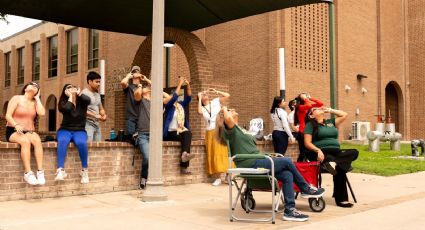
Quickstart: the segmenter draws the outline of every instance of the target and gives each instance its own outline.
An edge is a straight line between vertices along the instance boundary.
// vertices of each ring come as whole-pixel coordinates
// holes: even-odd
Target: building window
[[[78,29],[73,29],[69,31],[67,31],[67,74],[77,72],[78,70]]]
[[[98,30],[92,29],[90,29],[89,34],[88,54],[88,68],[90,69],[98,67],[99,47],[99,34]]]
[[[49,38],[49,59],[48,64],[49,62],[48,71],[48,76],[49,78],[56,77],[57,75],[58,54],[58,37],[56,36]]]
[[[18,73],[17,84],[20,85],[24,83],[24,63],[25,59],[24,48],[20,48],[19,50],[18,48]]]
[[[10,52],[5,54],[5,83],[4,81],[5,87],[10,87],[11,83],[11,65],[10,56]]]
[[[34,81],[38,81],[40,78],[40,42],[37,42],[32,45],[32,54],[33,52],[32,59],[32,80]]]

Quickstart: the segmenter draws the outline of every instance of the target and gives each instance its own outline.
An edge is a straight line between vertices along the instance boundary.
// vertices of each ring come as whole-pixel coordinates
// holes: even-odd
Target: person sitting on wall
[[[302,197],[309,198],[318,198],[322,196],[325,190],[322,188],[315,188],[307,183],[299,172],[290,158],[284,157],[273,158],[275,174],[275,177],[284,183],[282,187],[284,194],[285,207],[283,215],[283,220],[294,221],[307,221],[309,217],[306,215],[298,211],[295,207],[295,200],[293,183],[295,182],[300,189]],[[238,154],[260,154],[253,136],[247,133],[247,131],[239,126],[238,123],[239,114],[234,110],[223,106],[222,111],[223,115],[217,117],[217,131],[216,129],[217,139],[224,143],[228,142],[231,155],[234,156]],[[270,161],[267,159],[246,159],[235,161],[237,167],[242,168],[266,168],[271,170],[272,166]]]
[[[185,114],[185,109],[189,104],[192,98],[191,95],[191,90],[189,81],[184,78],[179,77],[177,87],[171,98],[165,98],[164,105],[165,112],[163,127],[163,141],[181,141],[181,160],[180,162],[181,174],[192,174],[188,170],[189,162],[195,155],[190,151],[191,147],[192,134],[190,130],[188,117]],[[184,97],[184,101],[178,101],[180,91],[183,84],[187,84],[187,93]]]
[[[338,206],[348,208],[353,206],[353,204],[348,202],[347,181],[346,173],[351,170],[351,165],[352,161],[356,160],[358,156],[358,150],[354,149],[341,150],[338,139],[338,128],[346,119],[347,113],[343,111],[329,108],[311,108],[306,115],[306,126],[304,130],[305,147],[310,151],[306,152],[306,157],[313,162],[317,160],[323,162],[324,166],[333,176],[334,187],[333,196],[337,205]],[[335,114],[336,118],[327,119],[323,118],[325,113]]]
[[[40,99],[40,86],[35,82],[30,82],[23,87],[21,95],[16,95],[11,98],[8,104],[6,115],[5,117],[7,121],[6,128],[6,140],[13,143],[18,143],[21,147],[21,157],[24,167],[24,180],[31,185],[45,185],[45,179],[43,167],[43,150],[40,137],[35,131],[35,127],[34,122],[37,116],[45,116],[45,109]],[[34,153],[38,170],[35,176],[33,171],[31,169],[31,146],[34,146]]]
[[[59,112],[64,116],[60,127],[57,133],[57,151],[58,155],[57,162],[58,166],[55,179],[60,181],[65,179],[67,175],[64,169],[68,145],[71,141],[74,143],[78,150],[82,166],[82,169],[80,173],[81,179],[81,183],[84,184],[89,183],[88,168],[88,146],[87,139],[88,141],[87,133],[85,129],[87,116],[87,110],[90,103],[90,98],[87,96],[81,93],[79,88],[70,84],[65,84],[60,97],[58,105]]]

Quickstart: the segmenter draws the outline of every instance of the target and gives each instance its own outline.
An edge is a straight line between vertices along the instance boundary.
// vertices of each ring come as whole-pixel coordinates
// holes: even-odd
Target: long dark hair
[[[25,84],[22,89],[21,91],[21,95],[24,95],[25,93],[26,88],[30,85],[36,85],[38,89],[38,90],[36,94],[38,93],[40,89],[39,88],[38,84],[34,82],[30,82],[26,84]]]
[[[317,137],[319,133],[319,124],[313,116],[312,118],[312,114],[313,112],[311,107],[306,114],[305,117],[305,122],[306,124],[310,122],[311,123],[312,123],[313,128],[313,132],[312,137],[314,140],[314,137]]]
[[[296,100],[294,99],[292,100],[290,100],[288,104],[288,106],[292,112],[295,108],[296,104]]]
[[[274,97],[274,98],[270,112],[271,114],[274,113],[276,108],[279,108],[279,104],[284,100],[282,97],[278,96],[276,97]]]
[[[300,105],[304,105],[305,103],[303,99],[301,97],[302,94],[305,94],[303,93],[299,94],[295,99],[296,102],[294,116],[294,125],[298,125],[299,124],[298,113],[299,107]]]
[[[68,100],[68,96],[66,96],[65,91],[67,87],[71,85],[72,84],[65,84],[63,87],[61,95],[59,98],[59,100],[58,107],[60,108],[59,106],[63,103],[67,101]]]

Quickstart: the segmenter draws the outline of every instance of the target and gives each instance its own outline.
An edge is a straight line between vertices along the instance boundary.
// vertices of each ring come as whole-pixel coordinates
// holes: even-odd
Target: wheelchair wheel
[[[326,204],[323,198],[321,197],[319,198],[310,198],[308,199],[309,203],[309,205],[312,211],[317,212],[322,212],[325,208]]]
[[[251,192],[247,191],[245,191],[242,195],[240,199],[241,199],[241,205],[244,211],[245,210],[248,214],[250,210],[254,210],[256,205],[255,199],[254,198]]]

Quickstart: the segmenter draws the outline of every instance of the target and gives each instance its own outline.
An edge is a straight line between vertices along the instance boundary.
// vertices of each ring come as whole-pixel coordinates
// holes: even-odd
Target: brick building
[[[228,91],[232,96],[230,105],[239,111],[241,124],[246,126],[251,118],[264,117],[266,129],[271,130],[269,111],[273,97],[279,94],[279,48],[285,48],[286,83],[287,100],[302,92],[306,92],[330,105],[329,61],[328,9],[326,4],[316,4],[271,12],[226,23],[187,33],[168,28],[165,34],[178,45],[170,49],[170,86],[176,86],[176,76],[186,76],[193,82],[195,91],[212,87]],[[351,132],[351,121],[370,121],[373,129],[378,111],[386,115],[390,110],[398,131],[402,133],[404,139],[424,138],[425,124],[419,115],[425,111],[425,106],[421,105],[425,98],[422,92],[423,84],[421,62],[425,57],[421,51],[425,46],[423,29],[425,4],[417,0],[391,0],[391,4],[383,0],[370,1],[336,0],[336,47],[338,108],[349,112],[349,118],[340,131],[342,139],[346,139]],[[24,83],[34,80],[39,81],[42,88],[42,100],[49,112],[39,123],[40,131],[56,130],[60,124],[61,118],[56,108],[63,84],[70,83],[85,87],[85,77],[88,71],[98,71],[99,60],[104,59],[106,63],[106,85],[105,106],[109,121],[102,124],[103,138],[107,138],[110,128],[124,129],[124,99],[119,83],[133,64],[141,65],[145,74],[150,75],[149,37],[94,30],[47,22],[43,22],[15,35],[0,41],[0,102],[4,113],[9,99],[20,91]],[[191,104],[190,117],[195,139],[202,138],[202,118],[196,114],[196,103]]]

